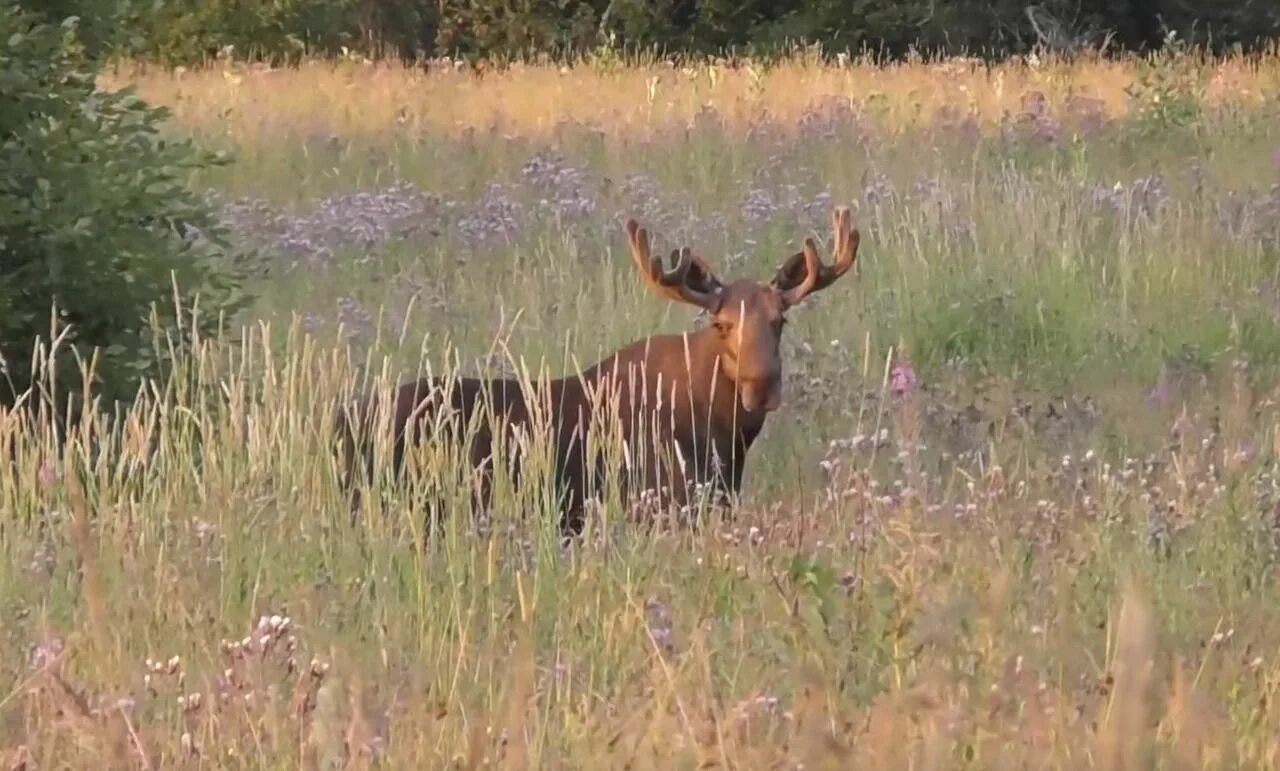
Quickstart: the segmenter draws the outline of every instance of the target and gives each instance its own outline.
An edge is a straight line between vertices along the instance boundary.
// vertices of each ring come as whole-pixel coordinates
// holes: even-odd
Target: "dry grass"
[[[743,134],[765,115],[791,127],[811,108],[837,99],[868,108],[887,131],[902,131],[944,116],[971,116],[987,129],[1023,110],[1029,93],[1040,93],[1054,109],[1074,98],[1096,100],[1104,116],[1121,118],[1132,109],[1126,90],[1135,82],[1135,60],[1015,61],[988,66],[977,60],[958,59],[879,66],[858,61],[841,66],[797,57],[772,67],[744,62],[606,67],[521,64],[487,75],[442,66],[423,71],[389,63],[309,62],[288,70],[228,65],[195,70],[159,71],[125,65],[103,80],[106,87],[135,84],[145,99],[174,108],[177,125],[187,132],[223,131],[237,144],[273,134],[335,136],[345,140],[398,135],[464,136],[469,132],[492,129],[508,136],[549,139],[563,123],[601,127],[613,134],[643,137],[689,126],[705,107],[713,107],[733,132]],[[1232,58],[1196,61],[1207,105],[1256,104],[1274,99],[1280,79],[1280,58],[1269,56],[1258,59]]]
[[[177,74],[125,70],[112,77],[173,108],[177,126],[236,151],[238,164],[195,181],[219,191],[291,203],[227,209],[238,235],[273,256],[240,341],[206,340],[180,358],[181,370],[118,417],[93,416],[60,448],[47,428],[0,416],[0,769],[111,768],[1268,768],[1280,758],[1277,566],[1280,562],[1279,209],[1267,209],[1280,149],[1275,56],[1255,60],[1172,60],[1143,75],[1134,62],[1008,63],[987,72],[965,64],[823,67],[799,59],[776,67],[520,67],[484,76],[346,63],[270,72],[235,67]],[[733,521],[651,532],[629,525],[623,501],[607,500],[583,541],[562,549],[538,491],[499,479],[491,532],[474,533],[460,485],[445,534],[425,553],[410,490],[379,489],[353,526],[337,486],[329,433],[332,405],[359,382],[387,386],[424,365],[565,371],[642,334],[691,324],[641,290],[620,250],[619,214],[640,212],[661,240],[696,244],[728,277],[765,275],[835,203],[851,201],[864,236],[860,272],[791,316],[786,407],[770,421],[747,466],[747,498]],[[1090,128],[1072,123],[1077,96],[1098,98],[1111,124]],[[462,475],[444,452],[427,473]]]
[[[1273,540],[1266,516],[1232,514],[1277,483],[1271,454],[1219,476],[1234,449],[1205,416],[1188,412],[1180,429],[1206,438],[1173,450],[1167,462],[1086,457],[1047,468],[957,464],[909,491],[891,480],[925,457],[907,449],[886,466],[871,448],[831,451],[826,484],[778,504],[749,504],[732,523],[709,522],[702,531],[637,532],[614,501],[582,542],[562,552],[549,525],[521,521],[527,494],[500,480],[491,536],[469,533],[461,494],[445,537],[426,555],[415,550],[418,517],[407,495],[374,496],[362,522],[348,526],[328,449],[329,407],[353,376],[346,361],[305,346],[295,330],[284,353],[272,353],[256,332],[238,355],[209,342],[190,359],[194,387],[144,398],[119,422],[87,423],[60,454],[8,415],[0,415],[0,446],[16,461],[5,469],[6,569],[0,580],[11,617],[0,698],[8,760],[13,768],[86,767],[111,757],[113,767],[219,767],[784,768],[1150,768],[1157,758],[1177,768],[1259,767],[1280,751],[1272,711],[1276,688]],[[861,434],[880,423],[896,438],[910,433],[911,398],[862,407]],[[1274,437],[1280,414],[1272,404],[1248,435],[1259,441]],[[1154,550],[1150,533],[1164,500],[1177,520]]]

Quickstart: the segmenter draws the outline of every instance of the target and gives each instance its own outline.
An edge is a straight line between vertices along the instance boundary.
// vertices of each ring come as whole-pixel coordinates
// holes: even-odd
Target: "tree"
[[[225,160],[196,150],[189,142],[164,138],[159,129],[168,112],[148,105],[131,91],[105,92],[96,89],[99,61],[89,55],[79,39],[76,17],[55,26],[6,0],[0,3],[0,169],[0,334],[0,404],[13,404],[32,384],[37,340],[50,341],[52,309],[56,307],[56,326],[66,332],[51,364],[59,386],[58,409],[75,408],[80,387],[82,363],[94,361],[92,388],[108,402],[131,399],[144,378],[161,373],[166,347],[154,345],[153,320],[168,334],[213,333],[220,313],[234,312],[246,299],[238,289],[249,265],[244,257],[230,252],[208,207],[184,182],[192,170]],[[188,311],[196,304],[198,294],[201,317],[178,326],[175,299]]]

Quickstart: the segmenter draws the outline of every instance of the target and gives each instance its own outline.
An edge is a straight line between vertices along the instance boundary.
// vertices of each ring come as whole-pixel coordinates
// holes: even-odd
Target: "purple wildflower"
[[[800,117],[797,127],[801,137],[831,140],[843,133],[853,132],[857,134],[859,142],[864,142],[867,134],[864,115],[860,108],[847,98],[831,96],[807,107]]]
[[[307,212],[294,215],[284,214],[260,199],[241,199],[224,202],[213,199],[220,211],[220,219],[240,245],[264,250],[282,257],[290,270],[298,267],[323,268],[331,266],[339,249],[353,248],[365,253],[372,248],[425,235],[436,236],[449,224],[455,203],[405,182],[377,192],[360,192],[329,197]]]
[[[766,222],[772,218],[775,212],[775,207],[772,197],[767,191],[760,189],[750,189],[742,205],[742,216],[744,220],[754,223]]]
[[[373,335],[373,323],[372,314],[355,299],[351,297],[341,297],[338,302],[338,322],[344,326],[348,337],[360,342],[367,342]]]
[[[811,196],[804,193],[795,184],[788,184],[773,192],[759,188],[749,189],[742,205],[742,216],[745,221],[758,224],[767,222],[788,211],[793,219],[801,228],[810,229],[822,226],[830,215],[832,196],[828,191],[823,191]]]
[[[32,670],[37,670],[52,667],[61,657],[65,649],[65,644],[62,638],[54,637],[30,648],[29,654],[29,664]]]
[[[35,550],[28,565],[30,572],[37,576],[46,578],[52,576],[56,567],[56,559],[53,547],[47,542],[42,542]]]
[[[588,183],[586,173],[569,165],[559,156],[549,153],[541,153],[534,156],[521,170],[525,180],[547,197],[541,199],[540,205],[551,210],[557,215],[564,218],[578,218],[591,214],[596,208],[594,192]]]
[[[1168,205],[1170,198],[1167,186],[1162,175],[1155,174],[1150,176],[1137,179],[1131,185],[1129,189],[1130,201],[1134,211],[1146,216],[1153,216],[1161,212]]]
[[[1115,212],[1121,211],[1124,206],[1124,189],[1119,183],[1112,187],[1097,184],[1086,189],[1086,197],[1090,206],[1095,209],[1103,209]]]
[[[662,652],[671,655],[675,648],[673,615],[669,606],[658,597],[651,597],[646,600],[644,605],[647,617],[647,628],[654,642]]]
[[[481,242],[494,237],[510,240],[518,230],[522,221],[522,208],[501,185],[492,182],[485,189],[481,197],[478,208],[458,222],[458,229],[469,242]]]
[[[1059,141],[1063,133],[1062,125],[1053,115],[1045,95],[1038,91],[1032,91],[1023,97],[1021,111],[1015,116],[1006,115],[1002,124],[1002,130],[1013,138],[1034,141],[1049,144]]]
[[[891,205],[895,203],[898,197],[896,188],[888,176],[881,172],[875,172],[863,185],[863,197],[870,206]]]
[[[657,226],[665,222],[665,214],[662,202],[662,190],[656,180],[646,174],[633,173],[626,176],[618,188],[619,195],[625,207],[625,212],[621,218],[634,217],[641,219],[647,224],[652,223]]]
[[[1253,193],[1232,195],[1218,206],[1218,217],[1221,227],[1234,238],[1271,247],[1280,246],[1280,185],[1274,185],[1268,193],[1258,194]]]
[[[301,327],[305,334],[313,334],[317,332],[323,324],[323,318],[318,314],[314,312],[305,312],[301,318]]]
[[[1136,179],[1127,185],[1117,181],[1113,186],[1091,186],[1085,190],[1088,203],[1092,208],[1108,210],[1117,213],[1128,211],[1135,216],[1153,217],[1164,211],[1171,199],[1163,175],[1156,174]]]

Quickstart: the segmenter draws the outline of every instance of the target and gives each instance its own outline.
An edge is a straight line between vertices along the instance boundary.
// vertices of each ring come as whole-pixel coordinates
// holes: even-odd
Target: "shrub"
[[[78,393],[81,385],[80,361],[94,361],[92,388],[108,402],[131,398],[142,380],[159,372],[167,346],[154,344],[153,326],[178,335],[211,334],[222,313],[236,310],[244,299],[238,289],[248,262],[226,248],[211,212],[185,182],[193,170],[226,160],[160,134],[166,111],[151,107],[128,90],[107,93],[95,89],[98,62],[81,45],[74,16],[60,25],[47,24],[8,1],[0,5],[0,177],[0,402],[11,406],[32,384],[35,354],[55,326],[63,336],[56,355],[49,359],[62,398]],[[178,325],[179,305],[187,317]],[[198,294],[200,314],[192,314]]]

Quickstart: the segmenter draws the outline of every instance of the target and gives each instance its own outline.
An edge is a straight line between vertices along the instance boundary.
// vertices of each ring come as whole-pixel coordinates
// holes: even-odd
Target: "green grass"
[[[472,244],[455,228],[339,251],[325,268],[291,270],[277,257],[236,343],[209,339],[181,358],[182,371],[117,419],[94,417],[60,452],[45,433],[1,412],[0,530],[0,759],[16,767],[435,768],[1261,768],[1280,752],[1277,585],[1280,314],[1275,233],[1234,238],[1222,219],[1232,196],[1274,184],[1280,136],[1276,103],[1202,107],[1188,125],[1127,116],[1112,128],[1055,143],[880,121],[866,144],[858,127],[839,126],[832,138],[750,134],[737,125],[603,132],[578,124],[536,133],[526,123],[466,137],[388,124],[330,137],[328,127],[249,131],[291,113],[289,90],[273,101],[236,101],[227,123],[176,116],[205,142],[234,149],[239,162],[192,183],[305,210],[327,195],[411,182],[471,208],[488,182],[512,183],[511,199],[534,208],[540,194],[521,180],[521,166],[549,147],[591,180],[596,209],[580,221],[528,216],[510,237]],[[499,480],[491,535],[472,534],[460,488],[445,536],[425,553],[411,493],[387,487],[352,525],[336,481],[329,434],[336,397],[366,377],[382,389],[425,366],[476,371],[491,349],[495,367],[563,374],[645,334],[691,328],[692,314],[646,293],[625,254],[620,219],[646,204],[619,189],[637,171],[654,178],[663,210],[652,224],[660,250],[688,241],[727,277],[767,278],[808,232],[789,211],[758,225],[741,212],[748,190],[821,192],[852,206],[863,237],[859,269],[792,314],[786,335],[787,393],[748,460],[746,500],[733,521],[653,530],[628,521],[622,501],[608,500],[582,541],[562,550],[537,488]],[[1088,189],[1158,175],[1168,188],[1167,204],[1152,216],[1095,208]],[[340,298],[385,321],[340,345]],[[906,349],[921,385],[906,397],[889,393],[887,369]],[[290,620],[264,652],[235,646],[273,614]],[[897,200],[867,196],[877,173],[892,182]],[[430,473],[462,472],[445,457]],[[929,179],[939,197],[914,192]]]

